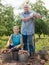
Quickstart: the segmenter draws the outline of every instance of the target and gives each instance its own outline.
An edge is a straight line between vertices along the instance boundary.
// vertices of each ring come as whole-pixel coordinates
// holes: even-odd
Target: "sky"
[[[16,15],[21,11],[19,10],[18,9],[22,3],[26,1],[27,0],[1,0],[1,1],[3,5],[7,5],[7,4],[12,6],[13,8],[14,6],[14,14]],[[43,0],[45,4],[45,6],[48,10],[49,8],[49,0]],[[35,3],[37,1],[35,0],[29,0],[33,3]]]

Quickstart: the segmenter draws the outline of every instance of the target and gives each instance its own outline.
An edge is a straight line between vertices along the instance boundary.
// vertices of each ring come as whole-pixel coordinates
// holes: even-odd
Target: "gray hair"
[[[28,7],[29,9],[29,5],[27,4],[25,4],[24,7]]]

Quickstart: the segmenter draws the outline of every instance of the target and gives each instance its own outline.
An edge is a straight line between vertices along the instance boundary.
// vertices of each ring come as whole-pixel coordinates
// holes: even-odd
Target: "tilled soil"
[[[40,61],[35,58],[35,55],[33,59],[33,55],[28,61],[29,62],[22,62],[16,61],[6,62],[2,62],[2,59],[0,54],[0,65],[44,65],[40,63]]]
[[[2,59],[1,52],[0,54],[0,65],[49,65],[49,61],[47,64],[41,64],[41,63],[40,59],[38,59],[36,54],[31,56],[28,61],[29,62],[21,62],[12,60],[11,62],[5,62],[7,61],[3,62]],[[46,62],[45,61],[45,63],[46,63]]]

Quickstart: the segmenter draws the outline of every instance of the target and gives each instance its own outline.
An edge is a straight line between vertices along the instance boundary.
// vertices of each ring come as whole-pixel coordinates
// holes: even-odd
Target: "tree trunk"
[[[38,35],[39,37],[40,40],[40,34]]]

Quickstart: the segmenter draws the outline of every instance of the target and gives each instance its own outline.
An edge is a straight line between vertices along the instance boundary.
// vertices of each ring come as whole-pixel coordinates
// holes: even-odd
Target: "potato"
[[[2,65],[3,64],[1,59],[0,61],[0,65]]]
[[[2,53],[6,53],[10,50],[8,49],[4,49],[3,48]]]
[[[41,60],[41,64],[45,64],[45,60]]]

